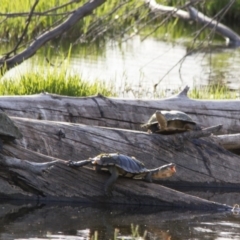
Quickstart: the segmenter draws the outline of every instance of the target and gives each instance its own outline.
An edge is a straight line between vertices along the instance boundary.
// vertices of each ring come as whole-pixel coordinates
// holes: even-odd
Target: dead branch
[[[94,0],[89,2],[88,2],[74,11],[74,13],[68,17],[65,21],[54,28],[42,34],[33,41],[28,47],[18,54],[17,54],[10,58],[6,59],[5,58],[0,59],[0,69],[2,73],[4,73],[8,70],[12,68],[16,65],[21,63],[35,54],[40,47],[41,47],[47,42],[56,37],[60,35],[68,30],[81,19],[91,14],[93,10],[103,4],[106,0]]]
[[[156,2],[155,0],[145,0],[145,1],[152,12],[157,14],[162,13],[168,13],[175,17],[178,17],[184,20],[191,21],[193,20],[202,24],[206,27],[212,29],[213,29],[219,34],[229,41],[227,41],[227,46],[236,46],[234,47],[240,46],[240,36],[232,30],[226,26],[213,19],[206,16],[202,13],[197,10],[193,7],[189,3],[184,6],[188,9],[188,12],[183,10],[182,9],[169,6],[165,6],[157,3]]]

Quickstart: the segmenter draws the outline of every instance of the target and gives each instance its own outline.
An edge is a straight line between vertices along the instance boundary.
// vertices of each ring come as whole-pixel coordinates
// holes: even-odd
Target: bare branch
[[[93,10],[103,4],[106,0],[93,0],[88,2],[74,11],[74,13],[68,17],[65,21],[54,28],[44,33],[38,37],[37,36],[36,40],[31,43],[28,48],[24,49],[23,51],[16,55],[8,59],[0,59],[0,68],[2,72],[3,73],[12,68],[16,65],[21,63],[35,54],[37,50],[45,44],[45,43],[67,31],[68,30],[81,19],[91,14]]]

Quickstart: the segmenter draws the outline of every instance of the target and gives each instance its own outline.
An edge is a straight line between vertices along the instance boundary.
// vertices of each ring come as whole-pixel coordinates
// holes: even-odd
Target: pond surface
[[[235,90],[240,90],[240,49],[230,49],[216,48],[212,49],[210,53],[203,52],[193,53],[184,58],[187,52],[186,44],[179,42],[175,44],[161,41],[151,38],[142,41],[137,36],[120,45],[115,42],[109,42],[105,45],[89,47],[73,46],[72,52],[68,69],[70,73],[75,73],[80,75],[88,81],[101,80],[107,83],[111,88],[115,89],[119,97],[134,97],[153,98],[158,94],[163,92],[166,96],[171,95],[173,91],[179,90],[187,85],[191,87],[196,86],[205,86],[209,84],[218,82],[223,83]],[[46,67],[42,69],[43,55],[39,54],[10,71],[7,75],[9,76],[22,73],[34,69],[38,71],[45,71]],[[156,83],[158,86],[155,92],[154,89]],[[62,58],[60,54],[56,56]],[[54,62],[54,58],[50,61]],[[47,65],[47,61],[43,62]]]
[[[137,240],[143,239],[148,240],[178,240],[195,239],[193,240],[212,239],[221,240],[240,239],[240,216],[232,213],[222,213],[193,211],[167,210],[151,207],[124,206],[114,205],[107,207],[96,207],[80,204],[76,205],[56,204],[47,204],[15,202],[10,202],[6,203],[0,203],[0,240],[52,240],[56,239],[69,240],[110,240],[119,239],[128,240],[132,239]]]

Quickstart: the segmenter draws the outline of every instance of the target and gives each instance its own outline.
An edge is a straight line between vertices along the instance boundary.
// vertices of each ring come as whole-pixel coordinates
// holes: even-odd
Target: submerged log
[[[44,120],[59,121],[77,123],[81,123],[91,125],[102,126],[135,130],[141,130],[140,125],[146,122],[153,113],[157,110],[179,110],[187,113],[203,128],[215,125],[224,124],[219,134],[240,133],[240,100],[225,101],[193,100],[187,97],[188,86],[182,92],[175,96],[169,98],[158,100],[140,100],[111,98],[107,98],[100,95],[96,96],[79,98],[62,96],[51,94],[41,94],[29,96],[4,96],[0,97],[0,109],[7,113],[9,116],[13,116]]]

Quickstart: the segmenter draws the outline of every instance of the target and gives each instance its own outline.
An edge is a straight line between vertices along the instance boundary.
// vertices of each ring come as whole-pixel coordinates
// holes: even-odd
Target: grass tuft
[[[238,98],[238,94],[236,91],[232,91],[225,85],[221,83],[217,83],[215,84],[211,84],[207,86],[201,87],[194,87],[188,94],[190,98],[199,99],[214,99],[218,100],[223,99],[234,99]]]
[[[87,82],[82,80],[79,75],[68,75],[66,71],[60,71],[54,70],[54,71],[46,73],[33,72],[22,75],[17,79],[15,78],[2,78],[0,81],[0,95],[26,95],[35,94],[39,93],[43,91],[56,94],[70,96],[77,96],[75,97],[95,95],[99,93],[105,96],[115,96],[115,93],[110,89],[105,84],[100,81],[96,81],[92,83]]]

